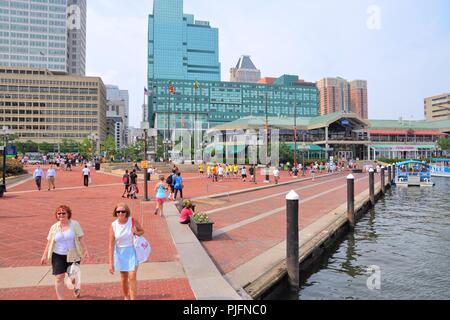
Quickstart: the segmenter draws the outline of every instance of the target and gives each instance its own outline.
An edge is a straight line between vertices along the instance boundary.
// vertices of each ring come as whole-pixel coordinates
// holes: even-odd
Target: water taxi
[[[431,175],[437,177],[449,177],[450,179],[450,159],[448,158],[436,158],[431,160]]]
[[[397,186],[406,186],[433,187],[434,185],[431,178],[431,167],[428,163],[424,162],[415,161],[411,161],[413,160],[401,162],[396,164],[396,182],[395,180]]]

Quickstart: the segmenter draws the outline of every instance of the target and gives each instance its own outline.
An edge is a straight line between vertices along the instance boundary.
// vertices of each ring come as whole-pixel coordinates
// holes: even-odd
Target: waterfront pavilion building
[[[296,119],[297,129],[297,143],[298,159],[326,159],[330,156],[340,159],[378,160],[382,158],[400,159],[405,158],[429,158],[439,153],[438,140],[442,137],[448,136],[450,132],[450,120],[432,122],[420,121],[400,123],[394,120],[366,120],[353,113],[334,113],[325,116],[309,117],[300,117]],[[234,150],[238,153],[249,146],[237,146],[235,141],[237,140],[233,133],[241,134],[242,130],[263,130],[265,126],[265,117],[249,117],[208,129],[209,144],[205,151],[211,152],[210,148],[215,148],[217,152],[225,152],[225,150]],[[280,117],[269,117],[269,131],[275,129],[279,130],[280,143],[284,143],[293,150],[295,149],[294,136],[294,118]],[[218,135],[222,137],[219,142],[215,140]]]

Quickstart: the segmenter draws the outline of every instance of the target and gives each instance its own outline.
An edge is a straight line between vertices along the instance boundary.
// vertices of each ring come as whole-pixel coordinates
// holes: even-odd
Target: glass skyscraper
[[[0,0],[0,66],[47,69],[53,72],[84,75],[85,62],[86,24],[86,0]]]
[[[268,115],[274,117],[293,116],[297,113],[298,117],[313,117],[318,115],[318,91],[316,85],[299,80],[299,77],[286,75],[272,81],[256,83],[221,82],[220,65],[218,57],[218,29],[211,28],[208,22],[195,21],[193,15],[183,14],[183,0],[154,0],[153,14],[149,16],[148,41],[148,89],[149,93],[148,120],[151,126],[157,130],[161,136],[168,137],[174,129],[192,130],[201,121],[204,129],[236,120],[242,117]],[[175,91],[170,93],[168,89],[173,87]]]
[[[195,21],[193,15],[187,15],[183,14],[183,0],[154,0],[153,9],[153,14],[149,16],[148,44],[149,66],[148,72],[149,80],[156,79],[185,80],[194,80],[217,81],[221,81],[221,73],[219,59],[218,28],[211,28],[209,22],[203,21]]]

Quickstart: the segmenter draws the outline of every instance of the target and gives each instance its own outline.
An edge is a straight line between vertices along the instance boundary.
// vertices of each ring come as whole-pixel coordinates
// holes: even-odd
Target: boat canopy
[[[416,164],[424,166],[428,168],[429,166],[430,168],[430,165],[426,163],[418,161],[411,160],[402,162],[396,164],[397,167],[404,166],[412,164]]]

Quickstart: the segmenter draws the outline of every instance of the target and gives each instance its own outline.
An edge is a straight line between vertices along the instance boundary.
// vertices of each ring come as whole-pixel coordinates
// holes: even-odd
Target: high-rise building
[[[13,1],[0,1],[0,66],[45,69],[58,73],[66,73],[80,75],[84,75],[85,65],[86,35],[86,0],[15,0]]]
[[[183,14],[183,0],[154,0],[153,7],[153,13],[149,17],[148,42],[148,74],[149,82],[155,79],[221,81],[221,76],[219,58],[218,29],[211,27],[209,22],[203,21],[196,21],[193,15]]]
[[[444,120],[450,119],[450,93],[445,93],[440,95],[429,97],[424,99],[425,117],[427,121]]]
[[[319,106],[320,114],[324,115],[337,112],[349,112],[351,104],[349,83],[344,79],[338,77],[336,78],[323,78],[317,82],[317,86],[319,90]]]
[[[319,90],[319,111],[321,115],[325,115],[337,112],[346,112],[344,113],[354,112],[364,119],[368,119],[368,96],[367,81],[363,80],[357,80],[349,82],[345,79],[338,77],[334,78],[323,78],[316,83]]]
[[[128,143],[129,125],[129,94],[127,90],[120,90],[118,86],[112,85],[106,85],[107,97],[107,119],[108,123],[107,134],[114,136],[116,143],[117,149],[121,148]]]
[[[0,124],[7,126],[17,135],[20,141],[30,140],[35,142],[60,143],[65,139],[72,139],[80,142],[91,134],[96,134],[103,141],[106,137],[106,90],[101,78],[97,77],[90,77],[54,74],[46,69],[42,69],[11,67],[0,67]]]
[[[364,119],[368,119],[368,90],[367,81],[363,80],[355,80],[350,82],[351,102],[351,107],[350,111],[357,114]]]
[[[68,66],[68,70],[69,74],[80,75],[85,75],[86,59],[86,32],[87,10],[86,0],[68,0]]]
[[[235,68],[231,68],[230,73],[230,82],[253,83],[257,83],[261,78],[261,71],[256,68],[252,61],[250,56],[244,56],[241,56]]]

